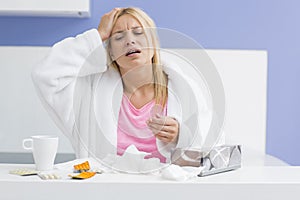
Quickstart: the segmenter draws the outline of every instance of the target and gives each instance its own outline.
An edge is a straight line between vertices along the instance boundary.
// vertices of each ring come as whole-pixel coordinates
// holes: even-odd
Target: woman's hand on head
[[[167,116],[156,115],[155,117],[151,118],[146,122],[150,130],[155,134],[156,138],[157,138],[162,141],[168,143],[173,142],[177,142],[179,133],[179,124],[177,120],[171,117]]]
[[[103,15],[100,22],[98,27],[98,31],[102,39],[102,41],[104,41],[108,39],[110,37],[113,26],[113,21],[115,14],[121,9],[119,8],[114,8],[114,9],[107,13]]]

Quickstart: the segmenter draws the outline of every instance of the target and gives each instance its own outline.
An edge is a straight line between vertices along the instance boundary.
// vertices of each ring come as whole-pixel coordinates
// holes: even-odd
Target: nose
[[[128,41],[126,44],[126,46],[129,46],[135,44],[135,42],[133,41]]]
[[[135,40],[134,36],[129,30],[126,35],[126,46],[134,45],[136,43]]]

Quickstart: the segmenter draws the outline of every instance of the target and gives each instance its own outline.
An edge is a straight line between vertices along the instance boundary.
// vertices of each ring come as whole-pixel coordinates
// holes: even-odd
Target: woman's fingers
[[[165,137],[158,135],[156,135],[156,139],[157,138],[163,142],[167,143],[171,142],[171,140]]]
[[[148,126],[158,130],[172,131],[171,132],[177,131],[178,127],[178,122],[174,118],[166,116],[161,116],[157,117],[151,118],[147,121],[147,124]]]
[[[165,125],[172,125],[177,124],[177,120],[174,119],[174,118],[167,116],[156,115],[156,117],[150,118],[149,121],[156,124]]]
[[[148,127],[157,132],[162,131],[173,133],[175,133],[177,130],[176,126],[165,125],[150,123],[148,123]]]
[[[161,131],[159,133],[155,134],[156,137],[164,142],[171,142],[175,140],[176,138],[177,140],[177,135],[175,134],[171,134],[167,132]]]
[[[100,22],[98,27],[98,31],[102,39],[102,41],[104,41],[108,39],[110,37],[113,26],[113,21],[115,14],[121,9],[119,8],[114,8],[114,9],[107,13],[103,15]]]
[[[150,118],[147,122],[147,124],[150,130],[154,133],[157,138],[164,142],[169,142],[173,141],[178,138],[179,126],[178,122],[174,118],[166,116],[156,116],[158,117]]]

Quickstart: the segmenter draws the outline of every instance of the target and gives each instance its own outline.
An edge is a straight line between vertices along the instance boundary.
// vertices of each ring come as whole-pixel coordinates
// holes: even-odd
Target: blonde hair
[[[162,67],[160,59],[158,37],[155,28],[156,26],[154,22],[145,12],[138,8],[130,7],[129,8],[125,8],[121,9],[117,12],[113,21],[113,24],[115,24],[118,18],[122,16],[123,15],[128,14],[130,15],[140,22],[142,26],[142,28],[149,28],[149,31],[152,43],[152,47],[154,52],[152,59],[152,67],[154,82],[154,96],[156,104],[160,104],[164,107],[166,104],[168,95],[167,84],[167,76],[163,70]],[[119,67],[116,61],[115,60],[114,62],[109,53],[107,55],[107,60],[109,67],[113,67],[119,71]],[[108,39],[107,50],[107,52],[111,52],[110,51],[110,44]]]

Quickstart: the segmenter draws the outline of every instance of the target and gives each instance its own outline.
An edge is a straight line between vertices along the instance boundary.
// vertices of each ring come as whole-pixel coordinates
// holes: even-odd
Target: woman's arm
[[[104,72],[107,68],[106,63],[106,54],[98,30],[92,29],[81,34],[75,37],[67,38],[55,44],[51,49],[48,55],[39,63],[36,66],[32,72],[32,78],[38,94],[47,111],[48,111],[52,118],[63,132],[71,134],[74,126],[74,117],[72,113],[73,107],[73,100],[74,90],[76,82],[79,78],[86,77],[87,83],[90,79],[89,76],[93,74]]]
[[[60,129],[71,139],[73,139],[75,126],[75,113],[81,115],[80,111],[85,110],[81,106],[89,107],[90,102],[86,99],[91,99],[93,77],[94,73],[99,75],[107,69],[106,56],[106,51],[103,45],[103,41],[107,40],[111,33],[113,19],[116,13],[120,9],[116,8],[103,16],[99,24],[98,29],[92,29],[74,37],[67,38],[55,44],[46,58],[36,65],[32,73],[32,78],[38,94],[47,111]],[[80,94],[77,94],[77,88],[80,88]],[[75,86],[76,88],[76,96],[74,100]],[[73,107],[75,103],[76,110],[75,112]],[[80,119],[85,116],[76,116]]]

